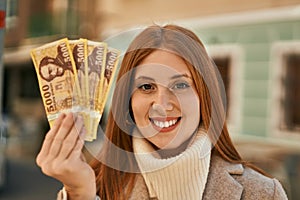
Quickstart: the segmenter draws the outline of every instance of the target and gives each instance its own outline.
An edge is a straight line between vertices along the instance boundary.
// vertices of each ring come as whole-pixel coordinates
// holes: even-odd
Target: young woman
[[[220,77],[213,63],[207,54],[203,44],[194,33],[184,28],[174,25],[159,26],[155,25],[147,28],[136,37],[130,45],[125,54],[119,72],[113,98],[111,111],[109,115],[104,143],[100,152],[91,163],[87,164],[82,155],[83,142],[81,138],[85,131],[81,118],[70,114],[62,114],[48,133],[37,159],[37,163],[42,169],[44,173],[57,179],[64,184],[64,189],[58,194],[58,199],[100,199],[104,200],[135,199],[157,199],[161,200],[178,199],[277,199],[288,199],[280,183],[275,179],[269,177],[254,166],[242,160],[231,140],[225,122],[226,105],[224,88]]]

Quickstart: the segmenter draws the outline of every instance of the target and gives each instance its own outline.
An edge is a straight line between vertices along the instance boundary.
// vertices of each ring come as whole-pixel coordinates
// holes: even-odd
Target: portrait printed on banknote
[[[58,45],[57,48],[57,56],[54,58],[47,56],[44,57],[41,61],[39,65],[39,71],[40,77],[47,81],[48,82],[52,81],[54,78],[63,76],[65,72],[67,70],[73,73],[73,70],[71,61],[69,59],[65,59],[65,51],[63,51],[63,47],[60,45]]]

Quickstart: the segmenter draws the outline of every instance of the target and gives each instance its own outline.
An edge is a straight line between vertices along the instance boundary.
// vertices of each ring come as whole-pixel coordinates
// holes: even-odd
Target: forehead
[[[183,74],[190,76],[191,76],[191,74],[186,64],[182,58],[170,52],[162,50],[156,50],[146,57],[136,69],[136,77],[142,76],[146,76],[157,77],[157,78],[162,77],[168,78],[169,77],[173,77],[174,75]]]
[[[42,66],[42,70],[44,67],[44,69],[48,68],[52,67],[50,68],[57,67],[55,64],[51,63],[47,63],[46,65]]]

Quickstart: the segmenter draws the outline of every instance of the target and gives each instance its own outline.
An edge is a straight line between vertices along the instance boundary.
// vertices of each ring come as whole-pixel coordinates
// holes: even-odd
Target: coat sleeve
[[[287,196],[282,186],[278,180],[277,179],[273,179],[274,187],[274,195],[273,199],[276,200],[288,200]]]
[[[57,199],[55,200],[68,200],[67,195],[67,193],[64,187],[57,193]],[[96,196],[95,200],[101,200],[99,196]]]
[[[57,199],[55,200],[67,200],[66,193],[64,190],[64,188],[60,190],[57,194]]]

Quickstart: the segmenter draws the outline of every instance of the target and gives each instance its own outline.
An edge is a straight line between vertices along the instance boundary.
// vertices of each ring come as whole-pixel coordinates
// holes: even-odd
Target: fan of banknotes
[[[37,75],[41,94],[49,123],[51,127],[60,113],[65,112],[76,112],[83,116],[85,127],[87,131],[85,141],[92,141],[96,139],[97,135],[97,130],[106,102],[115,74],[120,55],[120,51],[110,47],[105,43],[92,41],[86,39],[70,40],[64,38],[36,48],[31,51],[31,57],[33,61]]]

